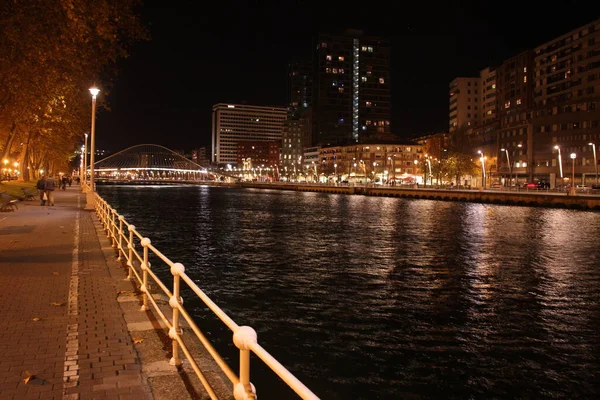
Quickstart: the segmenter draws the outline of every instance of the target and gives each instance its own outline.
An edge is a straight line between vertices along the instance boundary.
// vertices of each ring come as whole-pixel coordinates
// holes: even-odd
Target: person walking
[[[39,180],[37,181],[36,186],[38,190],[41,206],[44,206],[46,202],[44,198],[45,190],[45,176],[41,175]]]
[[[55,181],[54,176],[50,175],[46,178],[44,188],[48,198],[47,203],[47,205],[52,206],[54,206],[54,193],[53,193],[55,189]]]

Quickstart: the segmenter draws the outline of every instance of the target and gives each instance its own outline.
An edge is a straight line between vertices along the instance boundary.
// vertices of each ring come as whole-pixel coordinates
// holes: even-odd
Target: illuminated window
[[[335,87],[337,86],[337,82],[333,81],[335,82],[332,82],[332,86]]]
[[[362,82],[366,82],[367,81],[367,77],[366,76],[362,76],[361,79]]]
[[[339,71],[340,74],[344,74],[344,69],[340,68]]]
[[[340,118],[339,121],[340,124],[344,123],[344,118]]]
[[[527,76],[524,76],[523,78],[523,82],[526,83],[527,81]]]
[[[385,83],[385,79],[383,78],[379,78],[379,82],[380,84],[384,84]]]
[[[325,72],[327,73],[331,73],[331,68],[325,68]]]
[[[371,101],[366,101],[365,105],[367,106],[365,107],[371,107],[372,104]]]
[[[344,88],[343,87],[339,87],[338,90],[339,93],[343,93],[344,92]]]
[[[510,106],[510,100],[509,101],[505,102],[505,105],[504,103],[505,108],[509,108]]]
[[[527,71],[527,67],[524,67],[523,70],[524,73],[528,72]]]
[[[338,73],[338,69],[337,68],[333,68],[332,71],[334,73]]]
[[[322,49],[323,48],[327,48],[327,43],[323,42],[321,44]]]
[[[367,76],[371,76],[372,72],[371,71],[367,71]]]
[[[369,46],[367,48],[368,53],[369,52],[373,52],[373,47]]]
[[[326,55],[326,59],[327,61],[331,61],[332,60],[332,56],[330,55]]]
[[[517,99],[516,102],[517,105],[520,105],[522,103],[521,99]]]
[[[338,59],[340,61],[344,61],[344,56],[339,56]]]
[[[365,123],[367,125],[371,125],[372,123],[372,121],[370,120],[366,120]]]
[[[495,89],[496,88],[496,84],[492,84],[492,89]]]
[[[363,51],[367,51],[367,47],[366,46],[362,46],[361,49]]]

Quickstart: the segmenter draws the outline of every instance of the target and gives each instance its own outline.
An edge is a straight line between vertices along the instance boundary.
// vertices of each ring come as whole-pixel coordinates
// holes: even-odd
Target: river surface
[[[600,212],[301,192],[201,186],[168,187],[98,186],[98,192],[173,262],[181,262],[200,287],[239,324],[255,327],[260,344],[322,399],[467,399],[512,398],[588,399],[600,397]],[[236,371],[236,352],[231,349],[231,333],[215,321],[198,301],[191,301],[185,292],[185,306]],[[259,400],[297,398],[253,357],[251,375]],[[170,283],[168,268],[155,261],[151,267]]]

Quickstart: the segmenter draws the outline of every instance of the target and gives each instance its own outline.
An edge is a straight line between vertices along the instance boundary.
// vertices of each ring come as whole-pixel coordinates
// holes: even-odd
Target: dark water
[[[311,193],[206,187],[97,187],[100,194],[172,260],[184,264],[189,275],[239,324],[255,327],[261,344],[322,399],[380,399],[597,398],[600,394],[600,213],[596,212]],[[216,323],[197,302],[185,301],[216,346],[230,356],[235,369],[235,352],[230,350],[231,333]],[[296,398],[254,360],[251,375],[260,399]],[[153,262],[153,267],[167,277],[167,269]]]

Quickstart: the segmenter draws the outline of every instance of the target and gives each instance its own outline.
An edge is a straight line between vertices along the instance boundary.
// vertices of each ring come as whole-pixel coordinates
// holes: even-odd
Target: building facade
[[[276,107],[221,103],[213,106],[212,115],[212,147],[211,160],[216,166],[237,165],[238,161],[238,141],[253,141],[280,142],[282,138],[283,126],[287,116],[287,109],[283,107]]]
[[[483,71],[478,82],[473,82],[473,78],[456,78],[450,85],[450,133],[465,126],[474,143],[494,159],[495,169],[490,172],[500,179],[511,184],[521,184],[527,182],[546,182],[552,187],[567,185],[597,184],[598,159],[597,155],[600,136],[600,20],[596,20],[532,49],[521,53],[505,61],[495,70],[494,87],[485,86],[485,100],[480,100],[479,120],[471,114],[473,101],[461,96],[465,90],[473,92],[475,83],[481,88],[483,78],[486,73],[485,84],[492,75]],[[490,113],[491,97],[486,105],[489,89],[495,89],[495,112]],[[464,151],[475,151],[471,148]]]
[[[450,83],[449,92],[449,132],[453,132],[461,129],[470,129],[491,123],[497,118],[496,85],[496,71],[488,67],[480,71],[480,77],[460,77],[456,78]]]
[[[363,142],[379,133],[391,133],[391,110],[390,45],[388,41],[381,38],[365,36],[362,31],[348,30],[343,34],[322,33],[317,35],[313,57],[313,145],[326,145]]]
[[[288,115],[283,127],[281,155],[281,163],[283,168],[292,167],[301,159],[305,148],[311,146],[312,140],[312,71],[308,62],[294,62],[289,64],[288,73],[287,91],[288,105]]]

